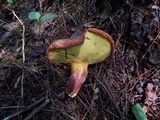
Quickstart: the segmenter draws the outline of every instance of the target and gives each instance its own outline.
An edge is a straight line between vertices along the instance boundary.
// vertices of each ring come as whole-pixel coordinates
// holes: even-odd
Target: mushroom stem
[[[69,96],[73,98],[74,97],[76,96],[80,89],[86,79],[88,71],[87,72],[88,66],[88,64],[86,63],[72,63],[71,66],[71,75],[68,81],[66,86],[66,90]]]

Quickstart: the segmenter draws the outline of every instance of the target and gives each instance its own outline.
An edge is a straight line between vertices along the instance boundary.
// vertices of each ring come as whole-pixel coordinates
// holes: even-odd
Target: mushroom
[[[98,63],[107,59],[111,57],[113,52],[114,46],[114,42],[109,34],[103,31],[93,28],[89,28],[80,36],[76,38],[70,39],[62,39],[54,41],[49,47],[46,52],[46,55],[49,61],[56,65],[64,64],[72,66],[71,67],[71,75],[67,83],[66,87],[66,91],[70,97],[75,97],[79,91],[81,87],[86,79],[88,71],[88,65],[91,64]]]

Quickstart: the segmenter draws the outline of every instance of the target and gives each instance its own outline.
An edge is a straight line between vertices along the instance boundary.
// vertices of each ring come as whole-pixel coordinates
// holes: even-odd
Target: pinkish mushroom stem
[[[86,63],[72,63],[71,66],[71,75],[68,81],[66,86],[66,90],[69,96],[73,98],[74,97],[76,96],[80,89],[86,79],[88,71],[87,72],[88,66],[88,64]]]

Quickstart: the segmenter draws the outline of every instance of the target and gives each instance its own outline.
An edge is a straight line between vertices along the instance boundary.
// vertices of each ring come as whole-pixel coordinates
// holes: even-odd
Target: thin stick
[[[24,86],[23,88],[24,84],[24,71],[22,71],[21,84],[21,103],[23,106],[23,102],[24,90]]]
[[[2,120],[9,120],[25,112],[29,110],[40,103],[45,100],[45,97],[44,97],[42,98],[36,102],[32,104],[27,107],[25,108],[27,109],[24,109],[15,113],[14,113],[7,117]]]
[[[142,57],[143,60],[144,58],[153,45],[158,39],[160,35],[160,31],[159,30],[158,34],[149,47],[145,53]]]
[[[25,54],[24,50],[25,46],[25,27],[23,23],[18,17],[15,13],[13,9],[12,12],[22,26],[23,30],[22,35],[22,54],[23,58],[22,56],[23,62],[24,64],[25,61]]]
[[[26,108],[23,106],[7,106],[3,107],[0,107],[0,110],[7,109],[15,109],[22,108]]]

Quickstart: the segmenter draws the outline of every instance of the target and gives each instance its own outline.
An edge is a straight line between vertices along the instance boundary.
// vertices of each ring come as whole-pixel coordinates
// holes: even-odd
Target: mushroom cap
[[[112,55],[114,46],[114,42],[111,36],[107,33],[103,31],[93,28],[89,28],[80,36],[76,38],[72,39],[62,39],[52,42],[48,49],[47,48],[46,54],[47,58],[54,64],[60,64],[64,63],[65,64],[80,63],[85,63],[92,64],[100,62],[108,58]]]

